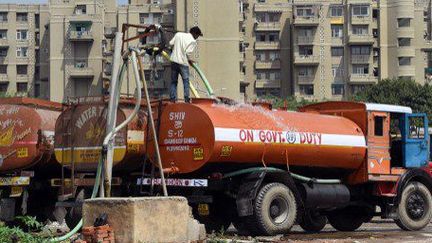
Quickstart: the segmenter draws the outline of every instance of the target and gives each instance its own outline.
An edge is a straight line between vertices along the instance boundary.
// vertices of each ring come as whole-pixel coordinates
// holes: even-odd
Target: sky
[[[0,0],[0,4],[5,3],[18,3],[22,4],[39,3],[46,3],[49,1],[47,0]],[[116,0],[120,3],[118,4],[126,4],[128,0]]]

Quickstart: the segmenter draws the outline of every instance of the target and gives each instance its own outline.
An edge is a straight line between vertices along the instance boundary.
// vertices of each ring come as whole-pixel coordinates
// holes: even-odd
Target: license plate
[[[208,185],[208,180],[206,179],[181,179],[169,178],[165,180],[167,186],[178,187],[207,187]],[[161,180],[162,179],[158,178],[153,179],[153,183],[150,182],[152,182],[151,178],[138,178],[137,181],[137,185],[152,185],[150,184],[157,185],[161,185]]]

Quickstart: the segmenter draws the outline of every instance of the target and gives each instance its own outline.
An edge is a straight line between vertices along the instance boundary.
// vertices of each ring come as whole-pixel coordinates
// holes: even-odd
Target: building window
[[[257,12],[256,17],[257,22],[262,23],[272,23],[279,22],[280,20],[281,15],[280,14],[270,13],[258,13]]]
[[[34,91],[35,93],[34,92],[35,97],[40,97],[41,96],[40,87],[40,83],[36,83],[35,85],[35,89]]]
[[[369,65],[367,64],[365,65],[352,65],[352,74],[359,75],[369,74]]]
[[[28,70],[28,66],[26,65],[17,65],[17,75],[27,75],[28,73],[27,74]]]
[[[378,38],[379,37],[379,33],[378,29],[375,29],[375,28],[371,31],[373,32],[373,36],[374,38]]]
[[[39,14],[35,14],[35,28],[40,28],[40,15]]]
[[[83,15],[87,13],[86,10],[86,5],[77,5],[75,9],[75,14],[78,15]]]
[[[399,66],[410,66],[411,64],[411,57],[399,57]]]
[[[300,67],[298,70],[298,76],[301,77],[312,77],[313,75],[313,71],[314,71],[312,67]]]
[[[397,19],[398,23],[398,27],[410,27],[410,23],[411,19],[409,18],[399,18]]]
[[[331,28],[332,37],[337,38],[342,38],[343,36],[343,25],[337,24],[333,24],[332,23]]]
[[[27,57],[28,53],[26,52],[28,52],[28,48],[26,47],[17,47],[16,52],[17,57]]]
[[[357,84],[359,85],[352,85],[350,86],[352,94],[354,94],[364,91],[367,87],[367,85]]]
[[[311,46],[299,46],[299,55],[302,56],[312,56],[313,54],[313,47]]]
[[[369,6],[367,5],[355,5],[353,6],[352,7],[352,16],[359,17],[369,16]]]
[[[374,19],[377,19],[379,16],[379,10],[377,9],[373,9],[372,15]]]
[[[26,30],[17,30],[16,39],[19,40],[27,40],[27,38],[28,34],[27,36],[28,31]]]
[[[8,20],[7,15],[9,14],[6,12],[0,12],[0,22],[7,22]]]
[[[17,13],[16,16],[16,21],[19,22],[27,22],[28,20],[28,14],[26,13]]]
[[[279,40],[279,34],[277,33],[270,33],[269,36],[269,41],[272,42],[278,42]]]
[[[309,84],[305,85],[299,85],[300,94],[303,95],[313,95],[314,93],[314,88],[313,84]]]
[[[345,91],[344,93],[344,84],[333,84],[331,85],[332,91],[332,95],[344,95]]]
[[[355,35],[368,35],[369,33],[369,29],[368,25],[353,25],[352,28],[352,34]]]
[[[15,84],[17,85],[17,92],[19,93],[23,93],[27,92],[27,83],[21,82],[23,83],[19,83]]]
[[[297,6],[296,9],[296,16],[301,17],[314,17],[315,15],[313,8],[310,6]]]
[[[6,57],[7,56],[8,48],[0,48],[0,57]]]
[[[332,65],[332,74],[333,78],[335,78],[339,77],[339,78],[343,76],[343,67],[337,64],[336,65]]]
[[[352,46],[351,49],[351,54],[354,55],[370,55],[371,48],[368,46]]]
[[[0,65],[0,74],[7,74],[7,65]]]
[[[264,34],[256,34],[256,41],[259,42],[265,42],[266,40],[266,35]]]
[[[303,37],[312,37],[314,32],[315,31],[311,28],[300,28],[298,31],[298,36]]]
[[[411,39],[409,38],[398,38],[398,46],[401,47],[406,47],[411,45]]]
[[[9,84],[9,82],[1,82],[0,85],[0,93],[5,94],[7,91]]]
[[[342,17],[343,15],[343,6],[331,6],[330,11],[330,16],[333,17]]]
[[[3,29],[1,30],[0,31],[0,39],[7,39],[7,30]]]
[[[344,48],[342,47],[331,47],[331,55],[334,57],[342,57],[344,54]]]

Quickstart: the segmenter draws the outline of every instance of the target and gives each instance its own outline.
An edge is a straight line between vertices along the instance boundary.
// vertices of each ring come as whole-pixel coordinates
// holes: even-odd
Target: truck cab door
[[[428,124],[428,120],[426,114],[404,114],[401,119],[402,146],[403,166],[406,168],[416,168],[421,167],[427,165],[429,157],[429,147]]]

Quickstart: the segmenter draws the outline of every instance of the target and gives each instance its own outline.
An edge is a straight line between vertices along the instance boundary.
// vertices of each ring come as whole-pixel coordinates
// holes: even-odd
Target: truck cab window
[[[375,116],[374,119],[374,135],[377,136],[383,136],[383,126],[384,118],[379,116]]]
[[[408,137],[411,139],[424,139],[424,133],[425,135],[424,126],[424,121],[422,117],[410,117],[409,120],[409,133]]]

